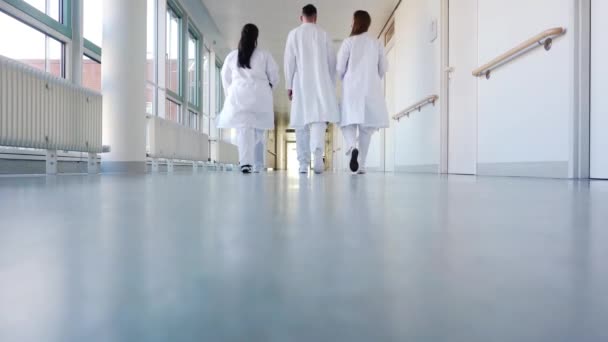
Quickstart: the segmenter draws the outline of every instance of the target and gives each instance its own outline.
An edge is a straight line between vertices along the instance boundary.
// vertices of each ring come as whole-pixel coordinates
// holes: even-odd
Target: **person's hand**
[[[290,89],[287,91],[289,100],[292,101],[293,99],[293,91],[294,90]]]

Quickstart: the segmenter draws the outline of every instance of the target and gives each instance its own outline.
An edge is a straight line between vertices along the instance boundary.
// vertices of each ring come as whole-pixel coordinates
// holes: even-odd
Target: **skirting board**
[[[477,174],[483,176],[495,176],[518,177],[554,178],[569,178],[569,162],[566,161],[562,162],[529,162],[507,163],[481,163],[477,165]]]
[[[435,174],[439,173],[439,165],[437,164],[431,164],[429,165],[411,165],[405,166],[403,165],[399,166],[395,166],[395,172],[412,173],[430,173]]]
[[[5,175],[33,175],[38,174],[43,176],[46,172],[46,162],[43,160],[32,160],[10,159],[0,159],[0,174]],[[86,174],[88,171],[88,166],[86,161],[59,161],[57,165],[59,174],[70,174],[81,173]]]
[[[102,161],[101,166],[101,172],[104,173],[146,173],[146,161],[132,161],[118,162]]]

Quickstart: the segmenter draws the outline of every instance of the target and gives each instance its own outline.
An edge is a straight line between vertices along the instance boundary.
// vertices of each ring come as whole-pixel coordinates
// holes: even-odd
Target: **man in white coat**
[[[316,25],[317,17],[317,11],[314,5],[308,5],[303,8],[301,17],[302,25],[291,31],[288,36],[285,53],[285,67],[286,85],[289,97],[292,102],[290,124],[296,131],[296,141],[301,173],[307,173],[310,163],[311,151],[314,155],[314,172],[320,175],[324,170],[323,156],[327,123],[336,123],[340,121],[340,113],[336,93],[336,57],[330,36],[323,30]]]

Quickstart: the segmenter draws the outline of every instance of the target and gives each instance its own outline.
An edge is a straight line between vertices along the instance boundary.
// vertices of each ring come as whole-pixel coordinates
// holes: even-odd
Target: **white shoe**
[[[307,174],[309,170],[309,168],[308,164],[302,164],[299,169],[299,173],[302,174]]]
[[[357,174],[358,174],[362,175],[367,173],[365,168],[363,167],[359,167],[359,171],[358,169]]]
[[[253,169],[253,173],[260,173],[266,170],[264,169],[266,168],[259,166],[254,166]]]
[[[316,152],[315,150],[314,161],[314,172],[317,174],[321,174],[325,171],[325,167],[323,159],[323,151],[321,150],[317,150]]]

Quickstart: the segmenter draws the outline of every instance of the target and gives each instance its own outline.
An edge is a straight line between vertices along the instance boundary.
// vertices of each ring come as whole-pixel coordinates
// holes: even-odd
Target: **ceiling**
[[[240,32],[243,25],[250,22],[256,24],[260,30],[259,46],[273,52],[275,58],[282,58],[285,41],[289,31],[299,25],[299,17],[302,7],[312,0],[202,0],[228,44],[231,48],[236,48],[240,36]],[[312,3],[317,7],[319,14],[318,24],[330,33],[334,40],[340,41],[349,35],[352,19],[352,14],[355,10],[362,9],[367,10],[373,18],[371,32],[378,35],[399,0],[318,0]],[[281,64],[281,60],[276,60]]]
[[[260,28],[259,46],[271,52],[281,67],[283,63],[283,53],[287,36],[290,30],[296,27],[300,24],[299,18],[302,7],[311,2],[311,0],[201,0],[210,13],[228,46],[232,49],[237,47],[243,25],[247,23],[254,23]],[[327,31],[335,42],[337,50],[339,43],[350,34],[353,11],[361,9],[368,11],[372,17],[372,26],[369,31],[376,35],[380,33],[381,29],[389,18],[399,0],[317,0],[312,2],[318,8],[318,24]],[[286,96],[275,96],[275,108],[279,111],[285,111],[288,106]]]

